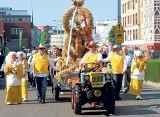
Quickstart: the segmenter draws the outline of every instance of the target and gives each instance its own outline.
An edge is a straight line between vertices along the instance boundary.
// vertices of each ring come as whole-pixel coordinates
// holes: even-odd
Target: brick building
[[[0,34],[1,36],[5,35],[6,39],[5,38],[6,46],[6,47],[10,49],[11,50],[15,50],[15,51],[19,50],[19,36],[20,30],[22,33],[22,46],[25,46],[27,48],[31,48],[31,15],[28,15],[28,11],[26,10],[12,10],[12,8],[0,7]],[[3,45],[1,44],[0,44],[1,47]]]

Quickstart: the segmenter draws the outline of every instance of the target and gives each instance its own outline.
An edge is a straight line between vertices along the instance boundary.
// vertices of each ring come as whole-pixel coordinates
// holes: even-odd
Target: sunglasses
[[[46,48],[39,48],[39,50],[44,50]]]

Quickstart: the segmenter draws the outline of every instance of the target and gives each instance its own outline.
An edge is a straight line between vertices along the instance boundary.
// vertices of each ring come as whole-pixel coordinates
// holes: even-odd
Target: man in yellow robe
[[[21,65],[17,59],[16,61],[16,53],[14,52],[9,52],[8,56],[7,54],[6,65],[4,67],[4,72],[6,75],[7,87],[6,102],[7,105],[16,104],[22,103],[21,88],[20,83],[21,85],[21,80],[23,76],[23,73],[20,71],[23,71],[22,63]]]

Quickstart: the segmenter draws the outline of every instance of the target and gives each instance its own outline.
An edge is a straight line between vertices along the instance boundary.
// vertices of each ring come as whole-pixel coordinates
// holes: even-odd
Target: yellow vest
[[[124,62],[124,58],[123,54],[119,54],[118,57],[118,59],[116,59],[116,54],[112,53],[111,56],[111,60],[112,72],[115,74],[122,74],[123,70]]]
[[[48,59],[48,55],[46,54],[45,53],[41,60],[40,56],[38,52],[37,54],[35,54],[34,68],[34,73],[37,74],[48,74],[48,68],[49,64]]]
[[[87,53],[86,52],[85,57],[84,63],[91,63],[93,62],[94,63],[98,61],[98,54],[100,53],[95,53],[94,55],[90,57],[89,53]],[[88,67],[89,68],[94,68],[98,65],[94,64],[89,64]],[[102,63],[100,63],[100,68],[98,69],[102,70]]]

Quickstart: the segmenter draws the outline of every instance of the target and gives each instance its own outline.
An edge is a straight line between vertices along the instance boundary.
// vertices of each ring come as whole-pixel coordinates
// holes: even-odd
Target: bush
[[[159,82],[160,82],[160,60],[158,59],[151,59],[153,60],[148,60],[146,64],[145,79],[146,81]]]

